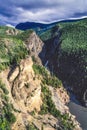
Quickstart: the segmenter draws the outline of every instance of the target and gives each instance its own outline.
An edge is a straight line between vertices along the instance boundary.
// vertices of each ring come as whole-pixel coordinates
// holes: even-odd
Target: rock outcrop
[[[35,75],[35,74],[32,68],[33,63],[31,57],[21,61],[19,66],[15,67],[13,71],[8,69],[0,73],[0,78],[5,84],[5,85],[9,92],[9,99],[11,104],[13,104],[13,106],[16,111],[16,113],[14,110],[14,113],[17,118],[16,122],[12,125],[12,130],[19,130],[17,129],[25,130],[28,123],[33,123],[34,126],[40,130],[43,128],[45,129],[43,130],[55,130],[60,127],[59,122],[59,120],[50,114],[49,113],[45,115],[39,115],[38,111],[39,112],[41,108],[42,103],[43,105],[41,90],[41,78]],[[69,96],[68,96],[66,91],[62,88],[55,89],[50,86],[48,86],[48,87],[52,94],[52,99],[58,110],[62,112],[60,113],[66,113],[66,112],[70,114],[69,111],[68,107],[66,105],[69,101]],[[75,130],[80,130],[80,129],[79,125],[75,119],[76,118],[71,115],[73,121],[76,126]],[[3,106],[3,102],[1,100],[0,102],[1,106]]]
[[[8,29],[7,31],[6,29],[6,34],[9,35],[16,35],[20,32],[18,30],[14,29]]]
[[[25,43],[27,47],[30,52],[31,56],[34,56],[37,60],[39,62],[43,62],[43,61],[45,57],[46,50],[45,45],[42,41],[36,34],[34,31],[32,34],[31,32],[31,36],[30,34],[29,38],[26,39]]]

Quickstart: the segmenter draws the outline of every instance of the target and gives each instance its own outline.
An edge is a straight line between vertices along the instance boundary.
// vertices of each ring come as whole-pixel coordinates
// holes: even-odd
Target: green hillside
[[[84,19],[79,21],[73,22],[65,22],[59,23],[55,26],[55,30],[54,28],[47,30],[47,31],[40,34],[41,39],[47,43],[47,40],[48,42],[50,38],[51,40],[53,35],[56,38],[60,33],[59,41],[61,41],[60,44],[61,42],[59,49],[57,47],[57,65],[54,66],[58,66],[59,64],[59,68],[58,71],[60,76],[65,83],[66,81],[68,85],[75,88],[76,91],[77,89],[77,93],[81,94],[80,95],[81,100],[83,96],[85,91],[87,88],[87,19]],[[54,34],[53,32],[54,29]],[[50,47],[50,42],[49,45]],[[56,55],[55,53],[54,55]]]
[[[10,65],[14,64],[18,64],[19,63],[21,59],[25,58],[28,54],[29,53],[24,43],[24,41],[29,35],[32,31],[31,30],[23,32],[21,31],[19,31],[15,29],[7,27],[2,26],[1,28],[0,26],[0,71],[4,69]]]
[[[59,56],[60,68],[60,70],[61,68],[63,73],[67,73],[62,77],[67,80],[67,81],[70,85],[75,87],[77,90],[78,91],[79,91],[78,88],[80,88],[80,94],[83,97],[85,91],[87,87],[87,27],[85,23],[86,23],[86,21],[84,22],[83,20],[83,23],[78,22],[75,24],[70,24],[66,26],[65,26],[61,29],[62,33],[61,39],[62,43],[60,49],[61,47],[61,56]],[[64,69],[65,67],[66,69],[66,67],[63,66],[67,66],[66,72]],[[70,68],[70,72],[69,70]]]

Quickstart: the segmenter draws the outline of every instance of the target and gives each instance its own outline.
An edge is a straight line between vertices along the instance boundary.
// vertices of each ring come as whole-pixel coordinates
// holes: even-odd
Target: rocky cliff
[[[53,74],[45,68],[43,66],[41,62],[40,56],[44,57],[45,50],[43,54],[41,50],[44,50],[44,44],[36,34],[35,32],[31,32],[30,34],[27,34],[27,38],[23,39],[24,32],[22,32],[18,34],[11,38],[10,34],[7,33],[5,37],[1,37],[4,44],[3,48],[3,52],[4,57],[0,57],[2,62],[0,64],[1,65],[0,72],[0,115],[1,117],[0,122],[0,126],[1,128],[11,130],[9,129],[16,130],[20,129],[23,130],[33,129],[38,130],[54,130],[58,129],[63,130],[81,130],[80,125],[76,120],[74,116],[70,114],[69,109],[67,105],[69,101],[69,96],[63,86],[62,82]],[[9,58],[7,62],[4,62],[5,58]],[[6,43],[8,43],[8,46],[6,46]],[[42,55],[39,54],[41,53]]]
[[[9,92],[8,96],[9,100],[9,103],[13,105],[13,112],[17,119],[16,120],[16,121],[11,127],[12,130],[19,130],[17,129],[25,130],[28,125],[33,123],[34,126],[38,129],[44,128],[44,130],[54,130],[58,128],[60,128],[62,129],[61,125],[59,124],[60,120],[60,117],[59,119],[54,116],[48,112],[45,114],[38,114],[40,113],[42,104],[44,104],[43,98],[42,94],[43,94],[41,87],[42,81],[41,82],[42,76],[41,74],[40,76],[35,74],[32,67],[33,65],[33,63],[31,57],[21,61],[19,66],[16,67],[13,72],[10,70],[9,69],[4,71],[0,73],[0,79],[4,84],[6,88]],[[71,120],[76,127],[75,130],[76,128],[80,129],[79,126],[79,125],[75,119],[75,117],[70,114],[67,106],[66,105],[69,101],[69,97],[67,93],[61,85],[61,88],[53,88],[53,87],[49,85],[46,86],[52,94],[52,100],[55,105],[57,110],[59,110],[64,116],[64,112],[65,113],[69,114],[70,117],[72,117]],[[4,102],[0,97],[1,101],[1,105],[3,109],[3,102]]]

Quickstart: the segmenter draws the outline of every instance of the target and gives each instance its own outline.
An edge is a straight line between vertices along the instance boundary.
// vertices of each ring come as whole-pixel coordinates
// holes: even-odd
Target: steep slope
[[[36,34],[34,31],[30,36],[30,37],[25,40],[25,43],[27,47],[31,54],[30,54],[34,59],[34,57],[38,59],[36,60],[40,63],[41,61],[42,63],[45,58],[46,49],[45,45],[41,40]]]
[[[52,72],[54,69],[54,73],[56,73],[58,77],[60,77],[64,83],[66,87],[67,87],[74,92],[82,103],[86,106],[87,100],[87,19],[85,19],[80,21],[67,23],[60,23],[53,28],[51,29],[49,29],[45,32],[40,34],[41,39],[46,43],[47,47],[46,55],[47,59],[49,62],[48,66]],[[51,50],[55,53],[51,53],[50,51]],[[56,45],[55,42],[55,40],[56,41]],[[50,50],[47,49],[51,48],[50,49]],[[54,36],[53,34],[54,31]],[[55,47],[54,45],[55,44]]]
[[[11,129],[14,130],[22,129],[23,130],[28,129],[25,127],[29,127],[30,129],[30,123],[37,129],[41,129],[42,125],[44,128],[45,129],[52,129],[54,130],[58,128],[70,130],[79,128],[79,125],[74,118],[69,112],[69,110],[67,106],[64,104],[68,103],[69,99],[69,98],[66,92],[63,88],[62,86],[57,86],[61,84],[60,83],[56,78],[51,79],[50,75],[44,68],[37,65],[35,64],[34,66],[31,57],[21,61],[19,67],[17,67],[13,70],[15,71],[9,70],[10,69],[1,72],[0,75],[0,79],[2,83],[4,83],[5,88],[6,86],[6,90],[4,91],[8,90],[8,94],[4,93],[2,91],[2,95],[4,98],[1,97],[1,110],[2,112],[3,107],[5,107],[4,104],[5,104],[12,105],[11,106],[10,110],[11,108],[12,114],[13,112],[15,116],[13,119],[16,117],[18,118],[14,120],[16,121],[14,122],[16,123],[12,122]],[[11,119],[10,115],[5,115],[5,117],[7,121],[8,118]],[[7,108],[3,108],[9,110],[8,109],[7,105],[6,106],[6,107]],[[1,116],[2,117],[3,116],[1,112]],[[33,68],[32,70],[32,66],[33,64]],[[9,77],[9,73],[11,73],[10,75]],[[4,114],[5,114],[5,110],[4,110]],[[4,125],[4,129],[6,128]],[[53,98],[53,99],[50,98],[54,97]],[[76,127],[73,126],[76,125]],[[53,80],[54,82],[51,81]],[[57,88],[52,88],[55,87]],[[51,94],[52,91],[52,96]],[[8,97],[8,102],[7,100]],[[0,127],[2,124],[1,122],[1,124]],[[34,68],[34,72],[33,70]],[[62,94],[62,98],[61,96]]]
[[[40,80],[38,79],[33,80],[35,76],[33,70],[32,71],[32,66],[33,62],[32,62],[31,58],[27,58],[29,59],[22,60],[20,64],[20,70],[19,67],[16,67],[15,70],[11,73],[11,72],[9,69],[0,73],[0,79],[3,84],[4,82],[4,85],[8,91],[9,92],[7,98],[8,96],[9,102],[9,104],[12,104],[12,108],[11,108],[16,118],[17,117],[18,117],[16,121],[15,120],[15,124],[11,126],[13,130],[17,129],[16,130],[20,128],[21,129],[25,129],[26,125],[25,120],[26,122],[30,119],[32,119],[31,115],[27,113],[31,113],[35,110],[36,111],[40,111],[40,107],[42,103],[41,96],[41,91]],[[8,103],[6,99],[5,102],[3,98],[0,98],[2,103],[2,108],[0,109],[2,112],[2,110],[4,106],[4,101],[6,105]],[[9,114],[9,117],[6,116],[6,119],[11,118]],[[5,94],[3,93],[2,93],[4,98],[5,98]],[[11,74],[10,75],[8,79],[8,76],[10,72]],[[2,125],[1,121],[0,123],[0,127]],[[3,116],[2,113],[1,114],[1,116]],[[3,128],[6,129],[6,128],[7,127]],[[7,107],[6,109],[8,109]],[[25,118],[26,116],[26,120]],[[5,114],[5,111],[4,112]],[[2,130],[2,127],[1,128]],[[10,130],[10,127],[9,128]]]
[[[26,130],[31,129],[40,130],[42,129],[47,130],[54,130],[58,129],[65,130],[81,130],[78,123],[73,115],[71,115],[67,106],[66,105],[69,101],[69,97],[61,82],[55,75],[51,75],[49,71],[48,71],[43,67],[41,63],[39,65],[36,59],[37,58],[38,58],[40,62],[40,58],[38,56],[41,52],[44,44],[39,38],[32,30],[28,30],[24,32],[21,31],[21,32],[17,30],[18,33],[13,34],[11,29],[10,34],[6,33],[3,37],[0,34],[1,38],[0,40],[3,42],[0,43],[3,47],[1,51],[0,58],[1,58],[0,67],[1,65],[0,72],[0,124],[0,129],[3,130],[19,130],[17,129]],[[36,57],[35,59],[31,56],[36,56]],[[7,29],[5,29],[5,32],[7,32]],[[3,26],[2,29],[3,31]]]

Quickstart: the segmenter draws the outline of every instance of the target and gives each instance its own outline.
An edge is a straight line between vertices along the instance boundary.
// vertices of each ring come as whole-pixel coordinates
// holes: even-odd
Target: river
[[[82,130],[87,130],[87,108],[86,108],[82,106],[81,105],[76,99],[74,95],[71,94],[71,100],[69,104],[69,108],[71,113],[76,116],[77,121],[81,124]]]

